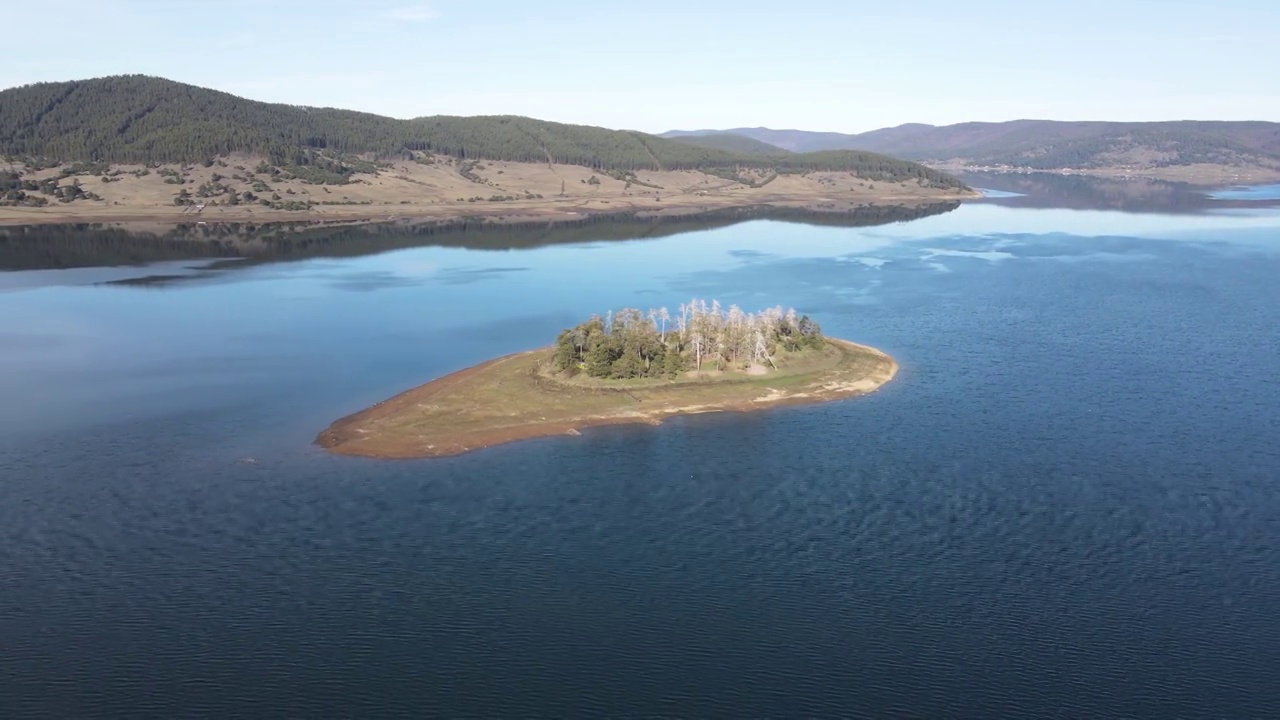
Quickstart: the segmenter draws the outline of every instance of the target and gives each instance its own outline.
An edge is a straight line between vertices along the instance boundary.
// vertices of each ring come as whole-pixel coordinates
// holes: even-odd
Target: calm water
[[[974,173],[960,175],[971,187],[982,188],[987,202],[1018,208],[1062,208],[1088,210],[1113,210],[1136,213],[1181,214],[1199,214],[1227,209],[1252,209],[1274,205],[1280,198],[1280,185],[1221,188],[1210,188],[1186,183],[1146,178],[1107,178],[1039,172],[1023,173]]]
[[[1213,198],[1225,200],[1273,200],[1280,199],[1280,183],[1271,185],[1235,187],[1211,193]]]
[[[645,239],[591,241],[591,235],[530,249],[409,248],[367,256],[238,265],[173,259],[158,267],[0,272],[0,717],[657,717],[1272,717],[1280,703],[1280,212],[1264,208],[1181,216],[975,204],[913,222],[858,228],[755,221]],[[870,398],[748,415],[686,417],[657,428],[605,428],[434,461],[382,462],[326,457],[309,442],[331,420],[452,369],[546,342],[562,327],[612,307],[674,305],[695,295],[748,306],[791,305],[818,318],[828,332],[883,347],[902,362],[900,378]]]

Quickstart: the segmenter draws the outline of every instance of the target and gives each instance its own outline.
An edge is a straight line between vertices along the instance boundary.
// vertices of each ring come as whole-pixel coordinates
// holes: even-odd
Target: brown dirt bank
[[[828,337],[828,349],[802,367],[765,375],[691,376],[674,381],[620,382],[616,387],[600,388],[559,381],[540,372],[551,351],[547,348],[508,355],[445,376],[336,421],[315,439],[317,444],[335,454],[388,459],[401,459],[448,456],[519,440],[576,433],[586,427],[616,424],[659,424],[670,416],[711,412],[751,412],[784,405],[818,403],[870,393],[893,379],[899,367],[891,357],[876,349]]]

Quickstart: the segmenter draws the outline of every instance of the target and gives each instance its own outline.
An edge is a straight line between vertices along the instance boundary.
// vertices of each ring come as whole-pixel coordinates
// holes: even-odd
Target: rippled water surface
[[[1200,215],[1032,209],[978,203],[913,222],[847,229],[762,220],[649,239],[574,242],[530,249],[409,248],[370,256],[228,266],[189,259],[157,267],[0,272],[0,717],[684,716],[689,717],[1270,717],[1280,705],[1280,215],[1270,209]],[[610,427],[433,461],[383,462],[327,457],[309,442],[331,420],[450,370],[548,341],[562,327],[607,308],[673,306],[695,295],[753,308],[789,304],[816,317],[830,334],[880,346],[901,361],[899,379],[869,398],[747,415],[693,416],[655,427]]]

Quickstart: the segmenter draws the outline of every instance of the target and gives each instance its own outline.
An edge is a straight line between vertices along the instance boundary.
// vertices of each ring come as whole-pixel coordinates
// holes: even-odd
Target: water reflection
[[[159,230],[143,230],[122,225],[76,224],[0,228],[0,270],[38,270],[97,267],[136,266],[166,261],[216,260],[183,271],[112,278],[106,281],[135,283],[172,280],[246,264],[325,257],[355,257],[408,248],[433,246],[483,250],[527,249],[560,244],[647,239],[719,228],[754,220],[767,219],[812,225],[863,227],[913,220],[956,210],[958,201],[910,206],[864,206],[845,212],[821,212],[789,208],[751,207],[680,216],[639,216],[635,214],[596,214],[575,221],[494,223],[476,219],[450,222],[398,222],[357,225],[326,223],[231,223],[183,224]]]
[[[1211,197],[1217,200],[1239,200],[1262,201],[1280,201],[1280,183],[1271,185],[1251,186],[1237,186],[1209,193]]]
[[[967,185],[989,191],[981,202],[1023,208],[1040,208],[1110,210],[1138,213],[1194,214],[1227,209],[1268,207],[1280,202],[1280,186],[1273,186],[1270,194],[1251,187],[1246,192],[1214,191],[1208,187],[1148,178],[1115,178],[1047,173],[967,173],[959,176]]]

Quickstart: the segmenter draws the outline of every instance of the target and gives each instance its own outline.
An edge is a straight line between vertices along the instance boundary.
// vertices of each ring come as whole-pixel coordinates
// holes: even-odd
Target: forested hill
[[[672,131],[663,135],[669,138],[731,133],[798,152],[822,150],[858,149],[926,162],[958,161],[972,165],[994,165],[1040,169],[1126,167],[1167,167],[1200,163],[1233,166],[1280,167],[1280,122],[1181,121],[1128,123],[1110,122],[1065,122],[1041,120],[1019,120],[999,123],[967,123],[944,126],[909,124],[857,134],[755,128],[740,128],[724,131]]]
[[[678,142],[638,132],[555,123],[514,116],[458,117],[441,116],[402,120],[345,110],[262,103],[221,92],[153,77],[134,75],[24,86],[0,92],[0,154],[65,162],[163,163],[194,162],[237,152],[268,156],[277,164],[302,165],[318,150],[330,155],[374,153],[383,157],[435,154],[471,159],[565,163],[609,170],[758,168],[789,172],[828,170],[853,172],[865,178],[888,181],[918,180],[934,187],[964,187],[957,179],[917,164],[866,152],[785,156],[785,161]]]

